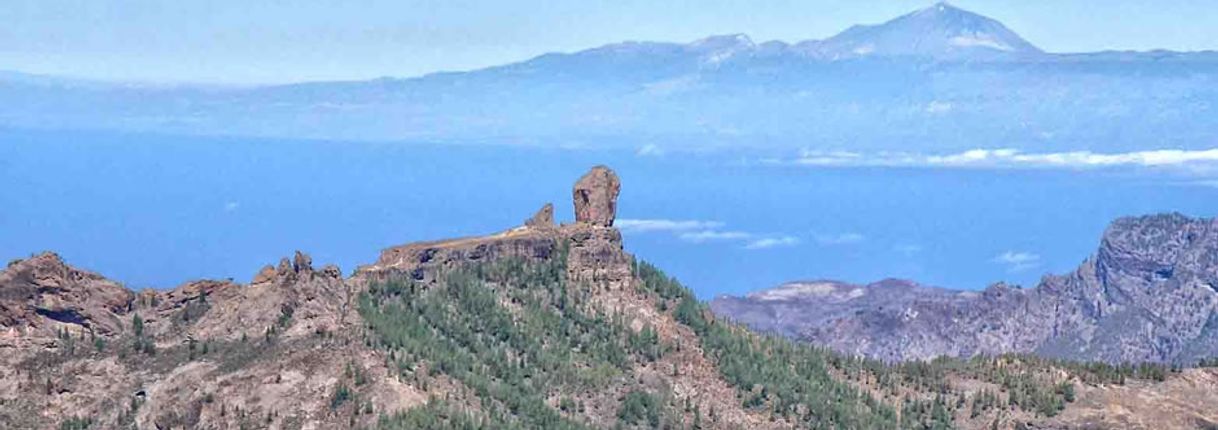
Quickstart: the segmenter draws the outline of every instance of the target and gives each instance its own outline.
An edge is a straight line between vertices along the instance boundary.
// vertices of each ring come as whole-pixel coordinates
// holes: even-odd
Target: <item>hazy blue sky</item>
[[[680,1],[624,0],[602,1],[478,0],[257,1],[249,0],[4,0],[0,10],[0,69],[118,80],[165,81],[270,82],[416,75],[439,70],[461,70],[516,61],[549,51],[571,51],[623,40],[690,41],[710,34],[747,33],[757,41],[775,39],[790,41],[827,37],[854,23],[876,23],[933,3],[927,0],[684,0]],[[1215,0],[958,0],[952,4],[996,18],[1042,48],[1054,52],[1114,49],[1218,50],[1218,8]]]

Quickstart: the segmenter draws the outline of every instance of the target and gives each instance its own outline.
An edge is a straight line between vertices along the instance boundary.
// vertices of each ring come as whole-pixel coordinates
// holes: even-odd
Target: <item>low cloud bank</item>
[[[765,235],[741,231],[729,230],[724,230],[725,224],[717,221],[695,220],[649,219],[620,219],[615,222],[615,226],[627,234],[660,233],[668,233],[682,241],[696,244],[729,242],[742,243],[742,248],[749,250],[758,250],[799,245],[800,241],[797,237],[783,235],[779,236]]]
[[[843,151],[804,151],[790,163],[809,166],[844,167],[914,167],[937,168],[1057,168],[1074,169],[1120,167],[1181,167],[1207,165],[1218,165],[1218,148],[1205,150],[1155,150],[1114,153],[1101,153],[1086,151],[1027,153],[1014,149],[975,149],[949,154],[925,154],[892,152],[862,153]]]
[[[1041,258],[1039,255],[1027,252],[1013,251],[1007,251],[994,257],[991,262],[1007,266],[1009,272],[1022,272],[1039,266]]]
[[[657,232],[661,231],[676,232],[695,230],[714,229],[722,227],[723,223],[712,221],[688,220],[652,219],[620,219],[615,221],[614,225],[624,232]]]

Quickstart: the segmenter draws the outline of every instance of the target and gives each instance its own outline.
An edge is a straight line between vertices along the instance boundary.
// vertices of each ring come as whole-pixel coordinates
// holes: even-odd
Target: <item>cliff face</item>
[[[1172,214],[1118,219],[1105,231],[1098,251],[1071,274],[1045,277],[1035,289],[1018,289],[1000,283],[979,292],[934,289],[898,280],[864,286],[830,282],[790,284],[742,298],[722,297],[711,303],[717,313],[755,327],[843,351],[888,360],[925,359],[943,355],[960,356],[1014,352],[1033,352],[1051,357],[1112,362],[1192,362],[1218,354],[1218,224],[1215,220],[1194,219]]]
[[[580,222],[568,225],[528,224],[495,235],[440,241],[415,243],[389,248],[383,251],[376,263],[358,268],[352,281],[363,283],[400,277],[407,277],[419,282],[432,283],[437,281],[440,274],[463,264],[511,258],[518,258],[528,261],[544,261],[561,255],[567,259],[569,279],[592,291],[616,291],[628,288],[632,281],[631,265],[632,257],[624,251],[620,232],[612,227]]]

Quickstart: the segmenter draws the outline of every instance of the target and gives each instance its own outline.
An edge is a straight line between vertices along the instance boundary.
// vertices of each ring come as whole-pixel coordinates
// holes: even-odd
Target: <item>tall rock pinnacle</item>
[[[620,181],[617,175],[606,166],[599,165],[594,167],[577,181],[573,191],[574,209],[577,222],[608,227],[612,226],[616,215],[616,203],[620,188]]]

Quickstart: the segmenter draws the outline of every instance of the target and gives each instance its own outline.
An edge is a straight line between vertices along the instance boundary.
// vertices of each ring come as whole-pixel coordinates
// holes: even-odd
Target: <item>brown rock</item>
[[[277,273],[275,268],[270,265],[266,265],[257,273],[253,279],[252,284],[259,284],[272,281],[275,279]]]
[[[293,265],[294,271],[298,273],[305,272],[311,272],[312,268],[311,264],[312,262],[311,257],[307,254],[303,253],[300,251],[296,251],[294,256]]]
[[[291,262],[288,258],[284,257],[280,261],[277,267],[276,276],[279,277],[286,277],[294,274],[294,270]]]
[[[55,253],[43,253],[9,266],[0,273],[0,325],[7,327],[26,327],[36,329],[47,329],[56,327],[56,323],[75,325],[104,336],[121,331],[122,321],[117,315],[126,312],[134,298],[134,294],[120,285],[97,274],[70,267]]]
[[[329,264],[324,266],[321,272],[324,277],[330,278],[336,280],[342,280],[342,271],[337,265]]]
[[[569,243],[568,266],[568,278],[595,291],[610,291],[628,289],[632,275],[631,258],[623,249],[620,232],[616,229],[604,228],[587,224],[577,224],[565,227],[563,231]]]
[[[620,188],[620,181],[616,174],[606,166],[599,165],[594,167],[576,182],[573,192],[574,207],[577,222],[607,227],[612,226],[616,215],[616,203]]]
[[[551,228],[554,226],[553,205],[552,203],[547,203],[532,217],[525,221],[525,226],[533,228]]]

